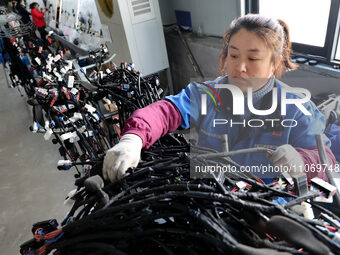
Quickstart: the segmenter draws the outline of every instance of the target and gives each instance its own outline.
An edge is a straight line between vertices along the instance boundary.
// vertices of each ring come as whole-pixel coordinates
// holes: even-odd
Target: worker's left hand
[[[302,158],[299,153],[294,147],[289,144],[284,144],[286,145],[279,146],[272,154],[268,156],[268,158],[271,162],[273,166],[276,166],[281,167],[282,172],[284,171],[288,171],[289,173],[293,173],[304,172],[304,163]]]

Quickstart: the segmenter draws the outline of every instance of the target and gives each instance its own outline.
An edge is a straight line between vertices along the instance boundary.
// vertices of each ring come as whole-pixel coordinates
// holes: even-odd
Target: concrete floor
[[[31,230],[32,224],[44,220],[52,218],[56,218],[60,224],[70,207],[66,207],[63,203],[64,199],[70,190],[74,188],[74,176],[75,170],[71,170],[67,172],[57,170],[56,166],[59,159],[58,146],[49,141],[45,141],[41,134],[34,134],[29,131],[29,127],[32,122],[32,117],[31,108],[26,102],[25,97],[21,97],[16,89],[8,87],[2,65],[0,65],[0,251],[1,254],[11,255],[19,254],[19,248],[22,243],[33,237]]]

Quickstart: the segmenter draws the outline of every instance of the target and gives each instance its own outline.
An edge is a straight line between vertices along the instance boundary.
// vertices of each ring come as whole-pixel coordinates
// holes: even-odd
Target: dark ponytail
[[[285,72],[294,70],[298,68],[298,64],[291,62],[290,58],[291,48],[290,34],[288,25],[283,20],[279,19],[278,20],[279,24],[282,26],[284,34],[284,39],[282,55],[283,59],[282,60],[282,66],[280,75]]]

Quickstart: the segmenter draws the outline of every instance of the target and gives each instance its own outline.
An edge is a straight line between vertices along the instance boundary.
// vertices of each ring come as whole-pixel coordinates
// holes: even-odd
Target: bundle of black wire
[[[316,228],[321,222],[307,220],[291,211],[292,206],[314,196],[310,195],[297,198],[293,195],[267,186],[240,174],[226,175],[224,183],[218,183],[216,179],[190,179],[190,160],[196,159],[205,160],[203,155],[210,151],[194,147],[196,154],[189,154],[189,145],[181,142],[181,136],[173,137],[173,146],[154,147],[142,155],[144,160],[136,169],[129,169],[127,174],[121,179],[113,183],[107,183],[104,187],[98,176],[80,179],[76,183],[80,190],[75,196],[75,203],[62,228],[63,236],[57,241],[46,246],[44,252],[46,254],[55,249],[61,254],[204,254],[208,253],[219,254],[324,254],[338,254],[339,248],[328,236]],[[253,186],[249,191],[231,191],[235,184],[240,178]],[[270,202],[278,196],[295,198],[284,206]],[[100,174],[101,165],[98,164],[92,174]],[[324,209],[320,208],[334,219],[340,220],[336,216]],[[105,199],[106,194],[110,200]]]

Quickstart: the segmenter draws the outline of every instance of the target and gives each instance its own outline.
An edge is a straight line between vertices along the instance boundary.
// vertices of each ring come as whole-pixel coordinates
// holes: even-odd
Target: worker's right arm
[[[108,150],[104,159],[103,170],[103,178],[113,181],[121,177],[129,167],[136,167],[139,161],[142,148],[148,148],[161,137],[170,132],[172,132],[178,128],[181,122],[181,116],[177,108],[170,102],[165,100],[161,100],[146,107],[135,111],[127,121],[123,130],[120,142],[112,148]]]
[[[175,131],[179,127],[183,129],[187,129],[190,128],[190,121],[198,119],[199,107],[193,107],[190,99],[190,95],[194,97],[192,91],[195,90],[194,94],[196,95],[197,86],[195,84],[191,84],[184,90],[182,90],[178,95],[166,97],[166,100],[162,100],[154,103],[144,108],[136,110],[127,121],[123,130],[120,142],[112,148],[108,150],[104,159],[103,172],[103,178],[113,181],[123,175],[129,167],[136,167],[140,158],[141,148],[147,149],[160,138],[168,133]],[[194,100],[195,103],[199,103],[199,100]]]

